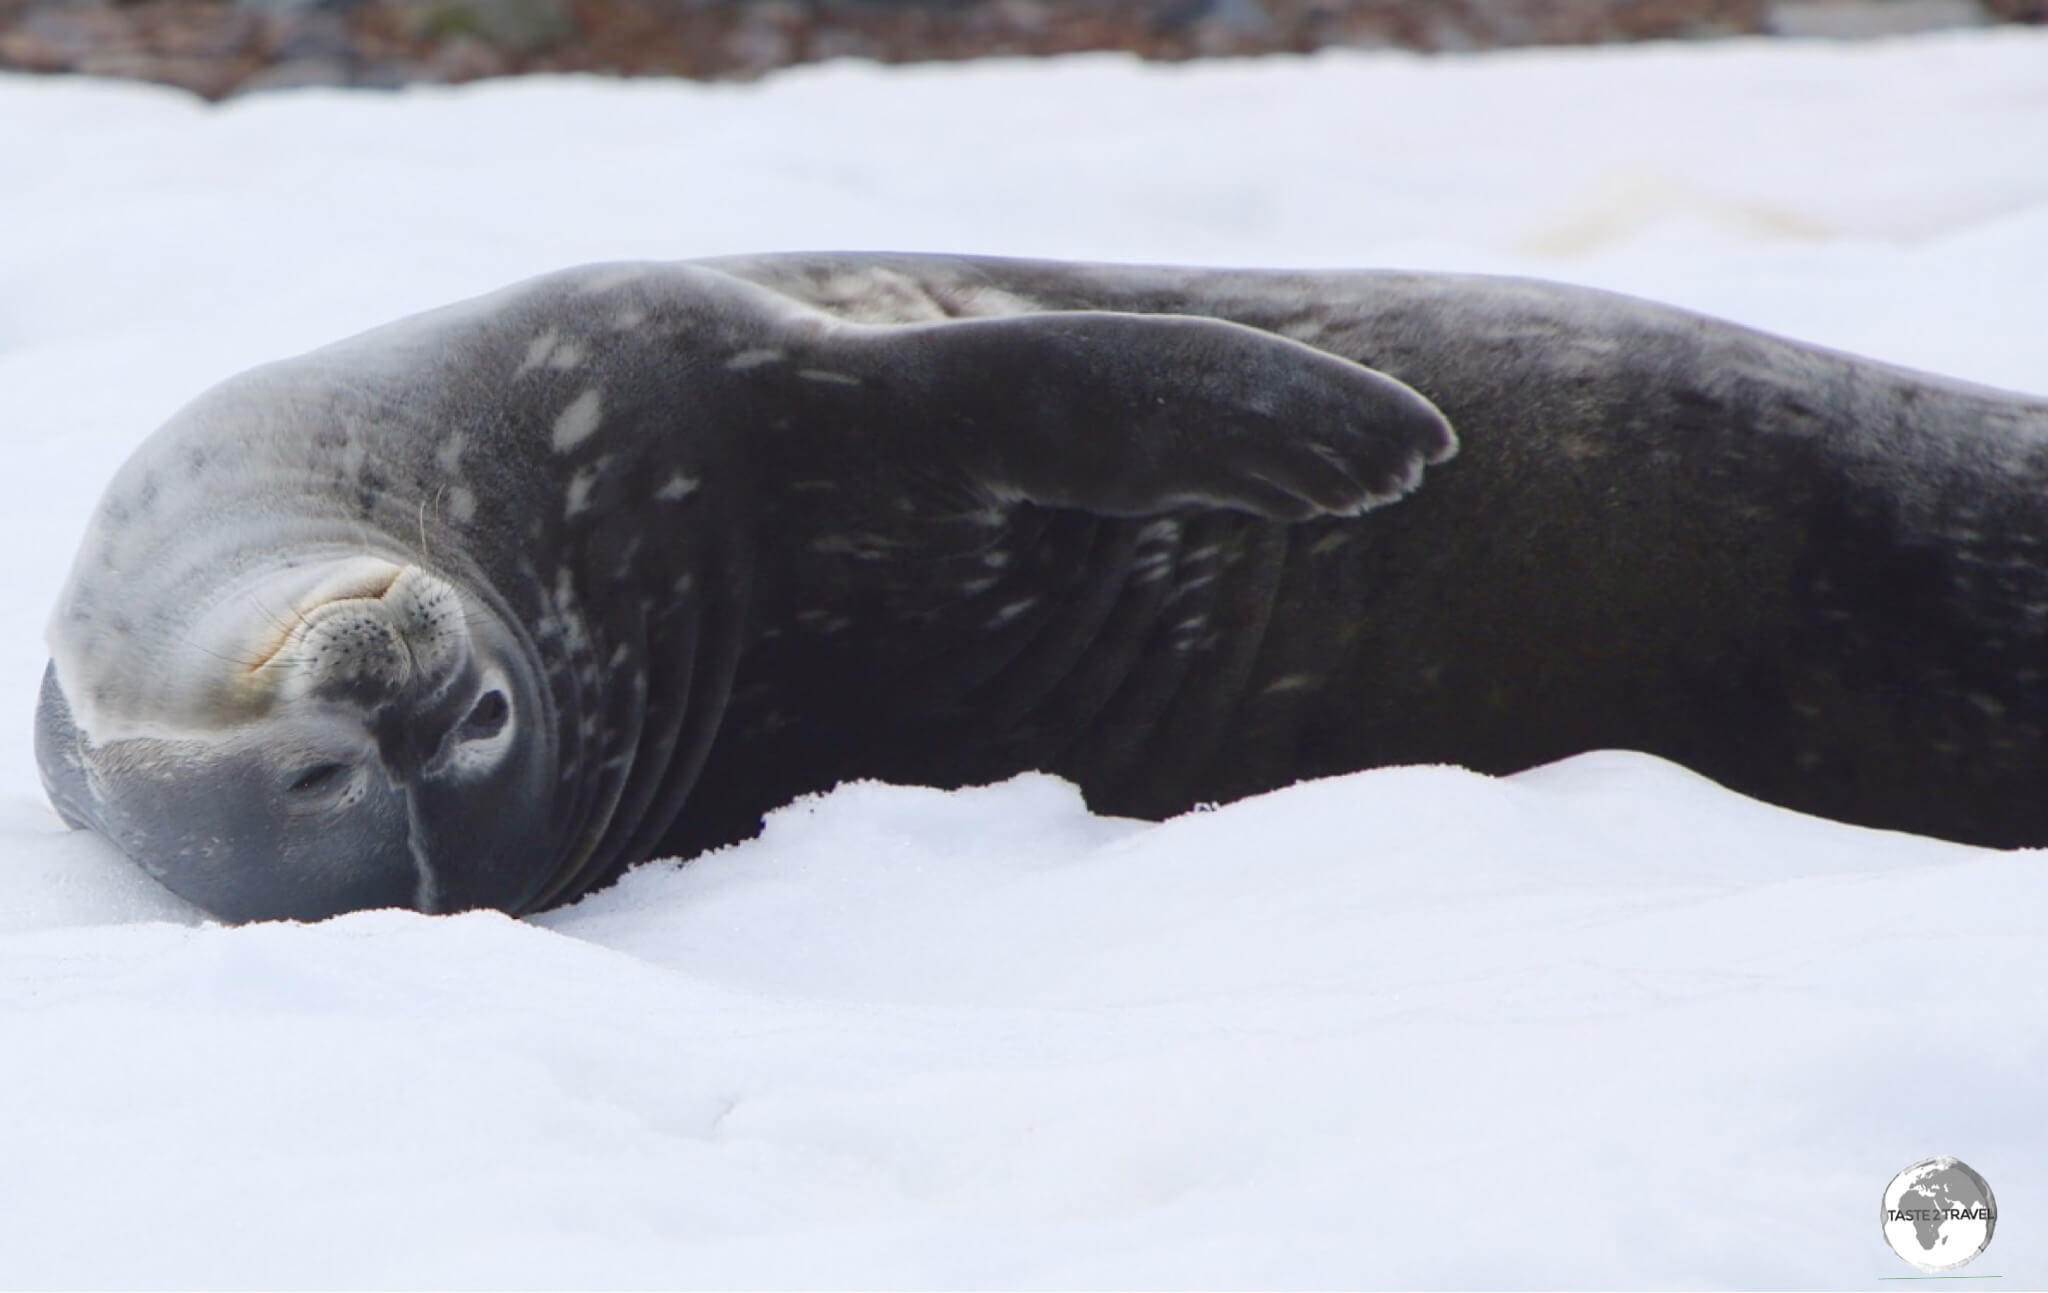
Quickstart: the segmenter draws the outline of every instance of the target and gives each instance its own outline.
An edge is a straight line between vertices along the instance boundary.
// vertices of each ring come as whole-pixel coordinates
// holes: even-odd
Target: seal
[[[1239,272],[889,255],[792,255],[571,269],[240,375],[202,396],[146,442],[108,488],[52,619],[36,741],[46,789],[65,820],[100,832],[170,888],[224,919],[311,918],[366,906],[534,911],[575,898],[646,857],[684,855],[752,833],[764,810],[852,777],[959,786],[1042,768],[1076,780],[1098,811],[1153,817],[1369,765],[1441,761],[1504,773],[1598,747],[1648,750],[1766,801],[1842,820],[1991,845],[2048,844],[2048,401],[1943,380],[1621,296],[1523,280],[1383,272]]]

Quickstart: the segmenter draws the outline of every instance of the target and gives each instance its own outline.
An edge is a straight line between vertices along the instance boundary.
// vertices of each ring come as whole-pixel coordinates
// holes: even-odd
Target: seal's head
[[[178,627],[148,660],[75,624],[52,626],[53,660],[45,679],[37,720],[37,752],[47,790],[67,821],[102,833],[171,890],[225,919],[314,918],[379,905],[442,912],[482,905],[518,910],[540,884],[551,852],[545,818],[555,765],[544,697],[519,637],[488,604],[420,564],[358,554],[298,552],[247,569],[198,604],[177,608]]]
[[[888,307],[901,275],[852,281],[886,321],[857,322],[707,266],[625,266],[567,270],[242,374],[201,396],[140,446],[101,499],[52,620],[38,744],[47,789],[69,821],[96,829],[173,890],[226,918],[317,917],[372,905],[527,912],[576,897],[640,859],[736,837],[766,808],[844,777],[926,766],[950,736],[898,645],[959,642],[980,661],[988,634],[1041,599],[985,603],[1009,554],[992,532],[1024,507],[1126,521],[1209,507],[1289,523],[1356,515],[1404,496],[1457,447],[1448,419],[1417,391],[1371,368],[1262,330],[1206,317],[1019,309],[1000,298],[986,317]],[[1127,579],[1115,570],[1071,628],[1027,628],[1068,669]],[[896,729],[897,688],[918,716]]]

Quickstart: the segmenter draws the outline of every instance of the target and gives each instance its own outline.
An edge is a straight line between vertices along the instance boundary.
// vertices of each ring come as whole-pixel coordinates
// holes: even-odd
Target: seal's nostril
[[[303,770],[286,788],[286,793],[294,795],[310,795],[330,789],[349,771],[347,765],[335,762],[328,762],[313,765]]]
[[[493,689],[483,693],[457,730],[457,739],[466,741],[488,739],[503,729],[509,715],[508,703],[502,691]]]

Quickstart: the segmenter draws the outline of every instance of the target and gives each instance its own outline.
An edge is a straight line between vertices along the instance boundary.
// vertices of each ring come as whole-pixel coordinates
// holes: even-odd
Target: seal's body
[[[1769,801],[1839,819],[1997,845],[2048,843],[2048,691],[2048,401],[1964,386],[1622,297],[1524,281],[1392,273],[1274,274],[887,256],[794,256],[571,270],[245,375],[204,396],[149,442],[111,486],[55,617],[38,741],[47,785],[67,819],[102,830],[177,891],[226,916],[315,915],[373,904],[530,910],[574,897],[633,861],[737,839],[779,802],[853,776],[959,785],[1042,767],[1076,779],[1100,811],[1152,816],[1372,764],[1431,761],[1505,772],[1596,747],[1646,749]]]

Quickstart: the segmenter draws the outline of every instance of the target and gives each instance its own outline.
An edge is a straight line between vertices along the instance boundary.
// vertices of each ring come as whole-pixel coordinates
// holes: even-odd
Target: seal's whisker
[[[246,659],[208,647],[188,636],[182,639],[182,644],[211,658],[233,664],[247,671],[253,671],[261,667],[264,662],[259,659]]]

